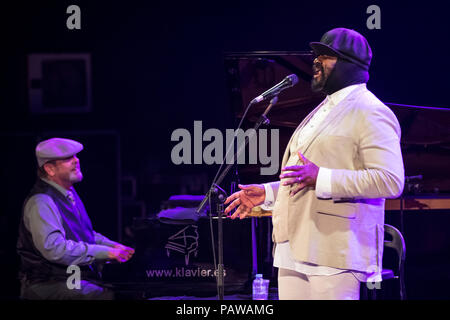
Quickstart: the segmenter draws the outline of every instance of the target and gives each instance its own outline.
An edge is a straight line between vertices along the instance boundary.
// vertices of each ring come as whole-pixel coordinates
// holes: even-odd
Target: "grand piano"
[[[405,238],[407,251],[406,266],[407,289],[409,298],[428,299],[450,297],[445,287],[450,285],[448,274],[450,267],[450,237],[448,232],[450,221],[450,109],[422,106],[405,105],[398,101],[383,101],[397,116],[402,130],[401,145],[405,169],[406,182],[403,194],[398,199],[387,199],[386,206],[385,221],[401,230]],[[247,53],[231,53],[226,55],[225,64],[230,101],[237,122],[243,115],[245,108],[252,99],[282,80],[286,76],[293,73],[298,76],[299,82],[296,86],[280,93],[278,103],[273,107],[268,115],[270,122],[269,128],[279,129],[280,137],[279,159],[281,159],[285,148],[294,130],[305,116],[324,99],[324,95],[312,92],[310,88],[313,56],[311,52],[251,52]],[[256,232],[259,237],[265,237],[265,241],[258,241],[259,266],[266,264],[264,271],[269,270],[271,262],[270,237],[270,224],[261,223]],[[239,165],[239,179],[241,183],[259,183],[278,180],[278,174],[271,176],[261,176],[257,165]],[[251,107],[247,114],[244,126],[251,128],[267,106],[267,100]],[[252,215],[264,219],[270,219],[271,213],[257,208]],[[370,91],[370,80],[368,86]]]

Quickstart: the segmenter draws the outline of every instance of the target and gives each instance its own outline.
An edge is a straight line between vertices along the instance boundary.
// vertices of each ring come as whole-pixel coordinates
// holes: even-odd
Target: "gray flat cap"
[[[75,155],[83,149],[83,145],[76,141],[68,139],[58,138],[53,138],[46,140],[39,143],[36,148],[36,155],[39,167],[42,167],[47,161],[58,159],[63,159]]]

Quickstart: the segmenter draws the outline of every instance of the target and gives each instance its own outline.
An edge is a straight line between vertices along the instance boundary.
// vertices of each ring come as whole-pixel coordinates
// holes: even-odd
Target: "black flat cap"
[[[356,64],[366,70],[370,69],[369,68],[372,57],[372,51],[365,37],[353,30],[344,28],[335,28],[325,33],[319,42],[311,42],[310,45],[316,55],[324,55],[337,56]]]

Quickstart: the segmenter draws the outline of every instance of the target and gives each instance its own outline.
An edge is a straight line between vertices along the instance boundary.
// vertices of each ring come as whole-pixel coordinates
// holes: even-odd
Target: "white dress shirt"
[[[287,269],[302,273],[308,275],[320,275],[324,276],[337,274],[343,272],[350,271],[343,269],[339,269],[326,266],[321,266],[309,263],[294,260],[291,253],[289,242],[287,241],[282,243],[277,243],[275,250],[273,263],[275,267]],[[353,90],[360,86],[365,86],[365,84],[356,84],[344,88],[330,95],[328,95],[325,102],[309,121],[304,128],[295,133],[299,145],[313,134],[316,129],[328,115],[331,110],[335,107]],[[320,167],[316,183],[315,193],[318,198],[331,198],[331,169]],[[365,273],[356,271],[351,271],[359,281],[381,281],[381,272],[376,273],[370,272]],[[269,184],[264,184],[266,195],[265,202],[261,207],[266,210],[272,210],[275,201],[273,191]]]

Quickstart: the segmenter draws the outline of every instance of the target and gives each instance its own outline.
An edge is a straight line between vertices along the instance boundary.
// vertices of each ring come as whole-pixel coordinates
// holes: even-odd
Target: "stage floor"
[[[163,296],[159,297],[155,297],[146,300],[218,300],[217,296],[204,297],[188,296]],[[236,294],[232,294],[224,295],[224,300],[252,300],[252,296],[251,294],[237,293]],[[268,300],[278,300],[278,292],[277,288],[272,287],[270,288],[269,289],[269,293]]]

